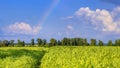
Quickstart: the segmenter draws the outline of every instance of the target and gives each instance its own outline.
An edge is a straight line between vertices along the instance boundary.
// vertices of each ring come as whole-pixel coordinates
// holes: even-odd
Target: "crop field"
[[[37,68],[41,67],[39,65],[42,63],[40,61],[44,55],[47,50],[47,48],[44,48],[40,47],[42,48],[30,47],[9,47],[7,48],[0,48],[0,68]]]
[[[120,66],[120,47],[104,46],[86,46],[56,46],[52,47],[48,47],[50,48],[42,47],[1,47],[0,50],[0,68],[119,68]]]

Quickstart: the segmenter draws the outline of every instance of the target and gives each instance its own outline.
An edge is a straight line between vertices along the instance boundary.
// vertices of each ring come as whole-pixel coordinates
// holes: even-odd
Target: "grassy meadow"
[[[0,50],[0,68],[119,68],[120,66],[120,47],[106,46],[56,46],[52,47],[1,47]]]

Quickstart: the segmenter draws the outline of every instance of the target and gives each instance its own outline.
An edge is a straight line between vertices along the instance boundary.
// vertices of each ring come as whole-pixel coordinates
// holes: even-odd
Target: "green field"
[[[103,47],[97,46],[99,47],[95,46],[57,46],[53,47],[48,47],[50,48],[42,47],[4,47],[0,48],[0,68],[119,68],[120,66],[120,47],[116,47],[108,46],[110,47],[104,46]]]

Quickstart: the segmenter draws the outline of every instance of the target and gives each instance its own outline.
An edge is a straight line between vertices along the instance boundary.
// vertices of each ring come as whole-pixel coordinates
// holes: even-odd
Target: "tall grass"
[[[90,46],[92,47],[86,46],[56,46],[48,48],[42,47],[4,47],[0,48],[0,68],[119,68],[120,66],[120,47],[116,47],[108,46],[110,47],[104,46],[105,47],[100,46],[96,47],[97,46]]]
[[[46,53],[42,60],[41,68],[119,68],[120,66],[120,47],[52,47],[49,51],[49,53]]]
[[[0,51],[0,68],[38,68],[39,67],[41,62],[40,61],[44,55],[47,50],[47,48],[33,48],[29,47],[23,48],[11,47],[13,48],[9,47],[11,48],[7,47],[9,48],[1,48]]]

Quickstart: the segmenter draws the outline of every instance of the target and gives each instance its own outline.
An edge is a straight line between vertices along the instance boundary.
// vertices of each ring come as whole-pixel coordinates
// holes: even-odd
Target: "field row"
[[[41,60],[47,50],[47,48],[37,48],[33,47],[35,48],[25,47],[27,48],[23,47],[23,48],[12,47],[10,48],[0,48],[0,68],[39,68],[41,63]]]
[[[0,68],[119,68],[120,66],[120,58],[119,60],[120,54],[120,47],[102,47],[91,47],[73,46],[75,47],[71,46],[56,46],[54,47],[47,48],[43,47],[21,47],[23,48],[16,47],[0,48]]]

